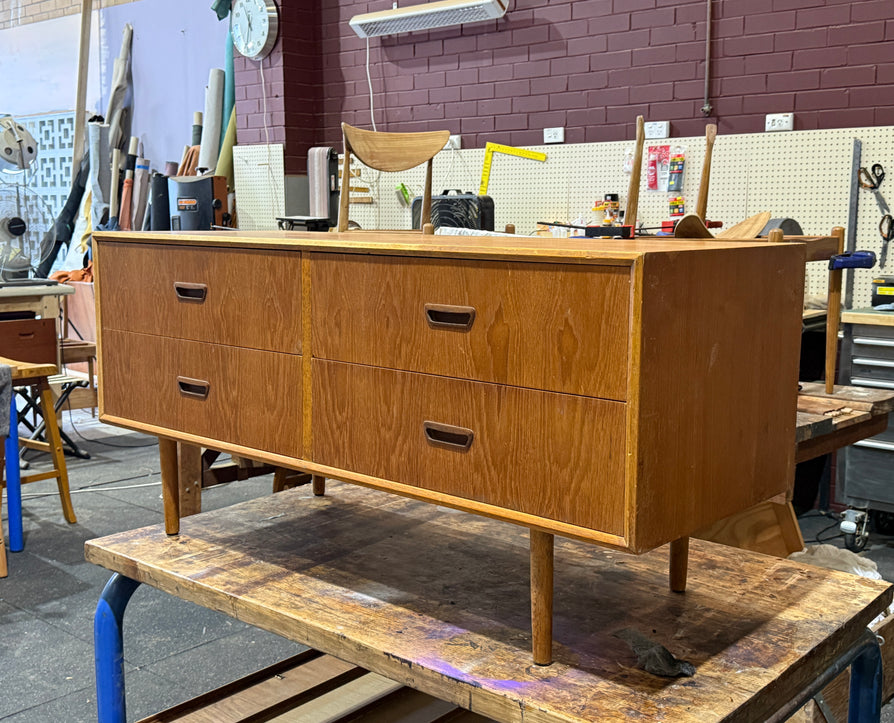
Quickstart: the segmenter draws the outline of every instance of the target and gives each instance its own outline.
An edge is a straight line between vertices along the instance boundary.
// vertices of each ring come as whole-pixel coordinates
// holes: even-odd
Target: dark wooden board
[[[889,604],[893,592],[888,584],[697,540],[691,542],[688,592],[678,595],[667,590],[667,547],[637,557],[570,540],[556,540],[555,663],[547,667],[532,666],[528,585],[528,537],[526,529],[366,489],[332,483],[323,498],[301,488],[183,519],[180,536],[166,536],[162,524],[87,542],[87,559],[181,597],[290,638],[437,697],[500,721],[618,721],[639,718],[659,721],[762,720],[809,683]],[[633,627],[697,667],[694,678],[660,679],[637,668],[633,652],[613,633]]]

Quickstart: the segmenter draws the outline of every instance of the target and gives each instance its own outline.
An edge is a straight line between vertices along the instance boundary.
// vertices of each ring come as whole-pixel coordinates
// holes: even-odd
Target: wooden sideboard
[[[806,249],[803,243],[639,239],[633,240],[445,237],[380,233],[317,234],[289,232],[99,233],[95,234],[100,364],[100,413],[105,422],[486,515],[532,528],[532,583],[546,575],[541,602],[550,603],[552,533],[636,553],[686,538],[690,533],[789,489],[793,472],[798,359]],[[671,586],[685,588],[685,543],[672,556]],[[168,487],[165,518],[170,534],[178,530],[176,506]],[[163,469],[170,468],[171,444],[162,444]]]

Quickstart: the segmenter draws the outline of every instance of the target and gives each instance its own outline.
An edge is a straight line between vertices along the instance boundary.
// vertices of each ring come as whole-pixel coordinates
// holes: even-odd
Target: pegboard
[[[862,140],[862,164],[882,163],[891,175],[880,191],[894,202],[894,126],[718,136],[714,143],[707,217],[723,221],[727,227],[761,211],[770,211],[774,217],[791,217],[798,221],[806,234],[827,234],[836,225],[847,227],[853,138]],[[495,230],[502,230],[507,223],[514,223],[518,233],[530,233],[539,221],[587,222],[601,217],[590,209],[607,193],[618,193],[625,205],[629,175],[623,172],[624,154],[633,150],[633,141],[535,146],[528,148],[548,154],[545,163],[495,153],[488,191],[495,204]],[[684,195],[687,211],[694,211],[705,150],[704,136],[646,141],[638,216],[649,227],[669,218],[668,196]],[[374,204],[351,206],[350,217],[366,229],[410,228],[410,211],[399,204],[394,188],[402,181],[417,195],[424,185],[424,166],[401,173],[380,173],[364,167],[363,176],[370,184]],[[435,158],[433,170],[433,193],[452,188],[476,193],[479,184],[485,149],[444,150]],[[685,148],[686,162],[682,194],[646,190],[645,161],[650,144]],[[880,252],[882,243],[877,229],[881,214],[871,191],[861,189],[858,195],[857,248]],[[806,294],[826,297],[828,273],[824,262],[809,263]],[[853,307],[869,306],[871,280],[877,269],[855,272]],[[888,268],[894,274],[894,249]]]
[[[238,145],[233,148],[234,162],[234,180],[236,191],[236,210],[239,228],[245,230],[275,230],[277,226],[276,218],[285,214],[283,144],[260,145]]]

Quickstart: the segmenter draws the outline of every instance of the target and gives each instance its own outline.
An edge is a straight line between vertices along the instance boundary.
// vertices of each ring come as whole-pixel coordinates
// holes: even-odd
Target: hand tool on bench
[[[706,127],[706,149],[703,164],[696,209],[696,215],[704,221],[706,218],[706,213],[712,158],[712,152],[717,130],[716,124],[708,124]]]
[[[642,159],[644,140],[644,116],[637,116],[636,121],[636,142],[630,179],[628,189],[625,213],[624,217],[627,224],[633,226],[635,231],[638,208],[638,199],[641,175]]]

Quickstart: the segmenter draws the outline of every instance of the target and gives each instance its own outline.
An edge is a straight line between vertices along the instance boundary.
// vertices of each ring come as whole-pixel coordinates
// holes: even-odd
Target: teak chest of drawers
[[[528,526],[538,561],[551,561],[552,533],[636,553],[650,550],[787,490],[793,472],[795,416],[805,253],[803,244],[640,239],[635,241],[425,237],[419,234],[197,233],[96,233],[101,418],[107,422],[442,504]],[[676,581],[675,590],[685,586],[685,547],[678,544]],[[552,570],[536,563],[535,578]]]

